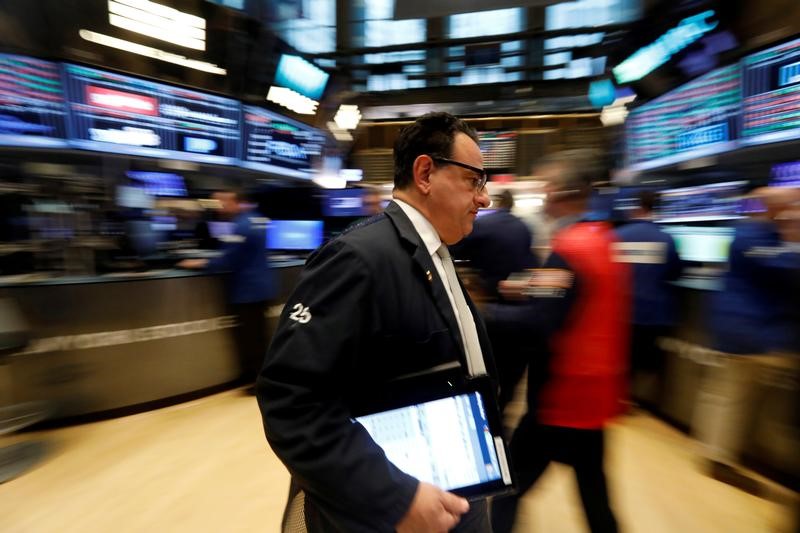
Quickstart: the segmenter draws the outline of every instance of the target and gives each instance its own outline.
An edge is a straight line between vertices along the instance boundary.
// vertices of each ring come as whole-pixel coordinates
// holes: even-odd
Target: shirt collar
[[[442,244],[440,237],[431,223],[415,208],[409,204],[394,197],[393,201],[401,208],[412,224],[414,228],[422,240],[427,250],[431,256],[434,255]]]
[[[580,221],[583,219],[584,215],[583,213],[580,214],[563,216],[557,219],[554,224],[554,231],[559,231],[564,229],[571,225]]]

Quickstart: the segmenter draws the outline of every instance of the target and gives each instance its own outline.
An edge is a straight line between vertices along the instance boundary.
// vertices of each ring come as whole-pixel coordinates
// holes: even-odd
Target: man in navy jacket
[[[274,296],[275,288],[274,273],[270,270],[266,255],[266,227],[267,219],[252,211],[237,191],[219,191],[212,196],[219,204],[218,209],[221,215],[231,220],[233,224],[233,231],[221,237],[223,243],[220,256],[210,259],[189,259],[181,261],[178,266],[183,268],[204,269],[210,272],[227,274],[226,283],[228,298],[232,313],[237,316],[237,327],[234,333],[241,369],[241,378],[244,383],[252,384],[255,380],[262,363],[268,344],[265,313],[268,300]],[[251,387],[248,392],[255,392]]]
[[[639,198],[640,205],[630,223],[618,228],[617,233],[622,243],[619,248],[620,259],[633,265],[633,299],[631,357],[632,394],[646,404],[649,399],[656,407],[662,398],[664,355],[658,344],[658,339],[668,333],[675,320],[675,288],[669,283],[681,277],[682,264],[672,237],[652,220],[658,197],[654,191],[642,191]],[[650,382],[655,382],[655,390],[646,392],[637,387],[639,378],[649,378]]]

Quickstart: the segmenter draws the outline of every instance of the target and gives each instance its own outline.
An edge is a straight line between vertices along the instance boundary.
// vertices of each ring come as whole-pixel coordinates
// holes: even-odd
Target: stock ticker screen
[[[325,143],[325,138],[322,133],[308,126],[287,119],[261,108],[250,106],[243,106],[244,126],[243,166],[257,170],[263,170],[296,177],[309,177],[315,160],[321,156]]]
[[[627,123],[627,148],[628,164],[632,169],[643,170],[732,149],[739,135],[740,95],[740,70],[738,65],[731,65],[710,72],[636,109],[629,115]]]
[[[237,164],[239,155],[240,127],[240,106],[236,100],[215,96],[108,72],[67,64],[65,68],[70,117],[70,139],[73,146],[85,149],[155,157],[165,157],[220,164]]]
[[[44,147],[66,147],[66,113],[59,64],[22,56],[0,54],[0,145]]]
[[[800,38],[743,58],[743,142],[750,144],[773,142],[800,138]]]

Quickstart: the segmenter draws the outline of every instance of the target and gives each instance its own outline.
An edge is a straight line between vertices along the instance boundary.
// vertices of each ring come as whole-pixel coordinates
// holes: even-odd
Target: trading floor
[[[263,532],[278,532],[289,476],[266,444],[255,399],[235,389],[185,403],[130,416],[92,423],[14,435],[13,439],[44,439],[52,448],[42,464],[19,478],[0,485],[0,532],[13,533]],[[766,532],[791,533],[791,510],[797,496],[772,485],[760,498],[711,479],[699,470],[693,440],[651,416],[640,412],[624,417],[611,427],[608,466],[613,499],[623,531],[630,533],[757,533]],[[553,465],[523,503],[519,531],[555,533],[587,531],[571,472],[567,468]]]

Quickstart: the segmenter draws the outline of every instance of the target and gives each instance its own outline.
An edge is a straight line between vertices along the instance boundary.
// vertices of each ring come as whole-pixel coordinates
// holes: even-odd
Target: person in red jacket
[[[592,150],[572,150],[549,157],[539,163],[536,174],[547,181],[544,211],[555,223],[551,254],[543,268],[533,270],[530,279],[520,282],[502,282],[502,288],[507,294],[522,293],[531,299],[522,309],[496,305],[486,310],[496,318],[501,315],[525,329],[535,348],[529,362],[528,391],[528,410],[515,431],[510,444],[512,464],[517,476],[518,494],[495,499],[491,508],[494,533],[511,532],[519,498],[531,488],[552,460],[573,466],[587,519],[592,532],[617,532],[617,524],[610,505],[603,465],[605,424],[624,409],[630,322],[630,273],[626,264],[614,261],[616,237],[609,223],[584,221],[593,181],[601,178],[600,158]]]

